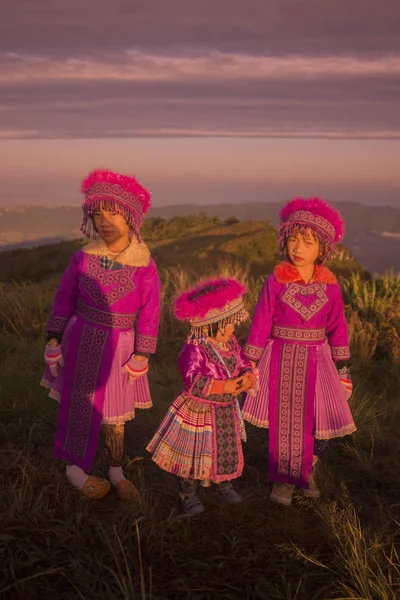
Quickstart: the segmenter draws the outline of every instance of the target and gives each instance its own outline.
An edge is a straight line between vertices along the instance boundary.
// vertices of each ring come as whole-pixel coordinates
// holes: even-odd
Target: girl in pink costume
[[[179,364],[185,388],[172,404],[147,448],[153,455],[152,459],[163,469],[180,477],[180,496],[184,512],[188,514],[202,513],[205,508],[195,493],[198,480],[205,486],[209,486],[211,481],[217,483],[220,496],[228,503],[238,503],[242,499],[229,482],[240,476],[243,468],[243,457],[241,440],[245,440],[245,430],[237,399],[238,394],[253,387],[255,380],[250,362],[245,358],[239,345],[233,334],[235,326],[249,317],[242,300],[245,289],[240,283],[232,279],[220,279],[204,282],[180,295],[176,301],[176,315],[178,319],[190,321],[191,330],[179,357]]]
[[[125,479],[122,469],[124,449],[124,423],[135,417],[135,408],[147,408],[152,405],[147,377],[149,353],[155,353],[160,311],[160,285],[156,267],[148,248],[140,239],[141,222],[150,205],[150,194],[135,178],[104,170],[95,170],[83,182],[81,191],[84,195],[82,232],[93,241],[74,253],[61,281],[47,326],[48,340],[45,351],[46,370],[41,384],[50,390],[49,395],[60,402],[54,453],[56,457],[67,462],[66,473],[68,480],[88,498],[97,499],[102,497],[110,490],[110,480],[122,500],[134,500],[138,493],[132,482]],[[109,465],[109,481],[88,474],[94,462],[101,427],[104,433]]]
[[[348,335],[340,286],[332,272],[322,264],[333,251],[337,242],[343,237],[344,228],[342,218],[329,204],[317,198],[292,200],[281,211],[281,225],[278,233],[280,248],[286,257],[266,280],[256,307],[244,353],[254,364],[258,363],[260,378],[260,390],[255,396],[247,396],[243,409],[243,417],[255,426],[269,428],[269,477],[274,483],[270,499],[285,505],[290,505],[295,485],[303,488],[306,495],[318,498],[320,494],[312,471],[328,439],[345,436],[356,431],[348,403],[352,388],[348,362],[350,358]]]

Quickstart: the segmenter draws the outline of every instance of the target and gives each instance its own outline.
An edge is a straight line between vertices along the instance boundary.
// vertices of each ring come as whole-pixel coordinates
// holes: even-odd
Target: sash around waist
[[[273,325],[271,335],[272,338],[285,340],[287,341],[312,344],[323,344],[326,340],[326,328],[318,329],[300,328],[277,325]]]
[[[76,315],[94,324],[109,328],[124,329],[131,329],[135,323],[136,313],[132,314],[127,314],[115,313],[90,306],[81,300],[78,300],[76,307]]]
[[[200,403],[200,405],[230,405],[234,406],[238,397],[229,394],[219,396],[219,395],[214,394],[209,397],[201,397],[190,394],[186,389],[180,395],[180,396],[192,401]]]

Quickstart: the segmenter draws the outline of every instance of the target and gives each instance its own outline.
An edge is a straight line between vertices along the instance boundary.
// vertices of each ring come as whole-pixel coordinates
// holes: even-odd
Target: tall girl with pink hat
[[[158,332],[160,308],[160,284],[155,264],[146,245],[140,239],[141,220],[150,207],[150,194],[135,178],[106,170],[95,170],[81,183],[84,196],[82,232],[93,241],[74,253],[61,281],[47,325],[48,341],[45,351],[46,370],[41,384],[49,389],[49,395],[60,402],[54,450],[55,457],[66,462],[66,476],[70,483],[90,499],[102,498],[110,489],[112,484],[118,496],[124,500],[136,500],[137,492],[133,483],[125,478],[122,468],[124,453],[124,422],[134,418],[136,408],[147,408],[152,405],[147,377],[149,355],[155,352]],[[109,480],[90,475],[96,454],[101,428],[104,434],[109,468]]]
[[[356,430],[348,403],[352,388],[349,364],[350,355],[347,328],[341,291],[335,276],[323,263],[331,255],[344,233],[344,225],[340,214],[320,198],[300,199],[289,202],[280,213],[281,225],[278,233],[280,249],[285,258],[266,280],[256,307],[244,352],[248,359],[259,368],[260,388],[257,394],[246,398],[243,408],[243,417],[255,426],[269,429],[269,479],[274,482],[270,499],[285,505],[290,505],[295,486],[303,488],[306,495],[317,498],[320,494],[316,481],[314,468],[329,439],[348,435]]]

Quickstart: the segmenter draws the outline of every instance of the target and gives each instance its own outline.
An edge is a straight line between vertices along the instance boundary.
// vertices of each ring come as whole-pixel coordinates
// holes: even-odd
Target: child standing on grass
[[[278,232],[280,249],[286,259],[276,267],[265,283],[258,301],[244,352],[248,359],[258,364],[260,379],[260,390],[255,396],[247,396],[243,409],[243,417],[255,426],[269,428],[269,477],[274,483],[270,499],[285,505],[291,504],[294,487],[299,485],[309,497],[319,497],[320,492],[316,484],[313,468],[329,439],[350,434],[356,430],[348,404],[352,389],[351,379],[348,364],[350,357],[347,328],[341,291],[335,275],[322,264],[333,251],[337,242],[343,237],[344,228],[341,216],[327,203],[317,198],[292,200],[281,211],[281,225]]]
[[[47,366],[41,384],[50,390],[49,395],[60,402],[54,453],[56,457],[67,462],[66,478],[88,498],[97,499],[103,497],[113,485],[122,500],[134,500],[138,493],[132,482],[125,479],[122,467],[124,451],[124,423],[135,417],[135,408],[147,408],[152,405],[147,378],[148,355],[155,352],[160,310],[160,285],[156,267],[148,248],[140,239],[141,222],[150,205],[150,194],[135,178],[104,170],[95,170],[81,183],[84,196],[82,232],[93,241],[74,254],[62,278],[47,325],[48,341],[45,350],[45,361]],[[89,475],[95,458],[101,428],[103,429],[108,460],[110,481]]]
[[[152,459],[158,466],[180,478],[180,497],[184,513],[191,514],[203,512],[204,507],[196,494],[197,481],[207,488],[212,480],[217,484],[220,496],[228,503],[238,503],[242,499],[229,482],[242,474],[243,458],[241,441],[246,439],[244,426],[237,398],[240,393],[254,387],[255,381],[250,362],[245,358],[233,333],[236,325],[249,318],[243,302],[244,286],[235,280],[222,278],[215,280],[201,282],[198,286],[183,293],[176,299],[175,312],[177,319],[190,321],[191,330],[179,357],[179,366],[184,381],[185,389],[172,404],[147,448],[153,455]]]

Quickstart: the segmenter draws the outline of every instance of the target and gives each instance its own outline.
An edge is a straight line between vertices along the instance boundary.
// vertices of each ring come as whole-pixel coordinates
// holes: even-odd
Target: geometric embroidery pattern
[[[324,289],[325,285],[318,282],[307,285],[300,285],[296,283],[290,283],[282,297],[282,301],[292,308],[303,318],[307,321],[317,314],[329,301]],[[311,304],[306,303],[303,301],[311,296],[315,296]]]
[[[326,329],[315,329],[297,328],[284,326],[274,325],[272,329],[271,337],[288,340],[293,340],[307,342],[314,342],[324,340],[326,336]]]
[[[52,315],[48,320],[46,327],[46,331],[50,332],[51,333],[63,333],[66,326],[68,324],[69,318],[61,317]]]
[[[210,379],[208,376],[204,375],[200,375],[196,380],[192,387],[190,391],[191,396],[196,396],[194,397],[202,398],[204,394],[204,390],[206,386],[208,386]]]
[[[308,360],[308,347],[297,344],[283,344],[279,387],[277,445],[278,454],[277,469],[279,474],[300,479],[302,467],[302,458],[304,442],[302,425],[304,420],[306,401],[306,387]]]
[[[74,384],[71,399],[64,450],[73,456],[84,458],[86,453],[92,419],[93,399],[95,394],[99,370],[102,360],[103,351],[109,335],[109,331],[90,326],[85,324],[82,333],[76,365]]]
[[[333,225],[326,219],[307,210],[302,211],[296,211],[292,213],[287,217],[287,221],[295,221],[303,223],[309,226],[315,226],[323,230],[331,239],[335,239],[336,231]]]
[[[89,200],[93,198],[95,200],[102,196],[106,199],[110,198],[127,204],[129,208],[133,209],[137,212],[139,217],[141,217],[143,213],[143,204],[140,197],[141,192],[137,192],[138,198],[118,184],[114,184],[105,182],[99,182],[101,183],[96,183],[89,188],[86,193],[86,199]]]
[[[153,336],[150,336],[142,334],[137,334],[136,337],[135,346],[136,352],[140,352],[138,351],[149,353],[154,353],[156,349],[157,341],[157,337]]]
[[[212,345],[213,344],[206,343],[201,340],[200,345],[202,346],[206,353],[209,361],[217,365],[221,365],[221,357],[223,364],[227,369],[232,377],[235,377],[236,368],[238,363],[236,354],[232,352],[235,347],[235,343],[232,339],[228,343],[228,349],[224,351],[218,347],[218,354],[217,352]]]
[[[107,327],[125,329],[131,329],[135,323],[136,314],[127,314],[115,313],[101,310],[88,305],[81,300],[79,298],[76,305],[76,314],[95,324]]]
[[[331,347],[332,358],[337,361],[340,360],[349,360],[350,358],[350,350],[348,346],[340,347],[335,346],[337,347]]]
[[[246,343],[244,346],[243,351],[247,358],[251,360],[259,360],[263,353],[264,348],[260,348]]]
[[[235,417],[235,410],[233,406],[222,406],[215,406],[215,420],[216,430],[215,435],[217,455],[216,468],[218,475],[226,475],[234,473],[238,468],[239,459],[237,449],[237,441]]]
[[[124,266],[124,268],[116,270],[106,270],[100,267],[100,258],[94,255],[88,255],[88,271],[81,276],[81,280],[83,287],[93,302],[99,306],[108,307],[135,289],[133,281],[133,275],[137,267]],[[103,288],[99,289],[98,284]],[[109,289],[104,289],[107,285]]]

